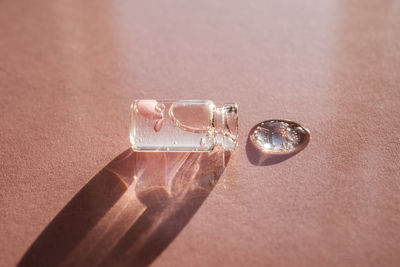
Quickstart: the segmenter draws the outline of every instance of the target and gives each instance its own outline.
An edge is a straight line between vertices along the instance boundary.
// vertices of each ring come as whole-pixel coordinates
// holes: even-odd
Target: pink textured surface
[[[211,99],[218,103],[238,101],[240,116],[240,146],[215,188],[184,228],[152,264],[159,266],[400,266],[400,260],[400,133],[400,74],[400,1],[261,1],[124,1],[22,1],[2,0],[0,4],[0,138],[0,266],[15,266],[49,224],[90,180],[114,158],[128,148],[129,105],[132,99]],[[311,130],[313,139],[304,151],[276,165],[253,166],[244,152],[248,130],[259,121],[277,118],[296,120]],[[123,230],[112,236],[106,230],[116,221],[121,229],[129,229],[129,223],[143,208],[124,194],[121,201],[102,216],[100,225],[93,223],[81,242],[73,245],[70,254],[75,256],[91,250],[111,250],[91,244],[90,239],[101,235],[112,243],[122,237]],[[89,196],[81,204],[95,210],[101,196]],[[124,215],[113,221],[123,205]]]

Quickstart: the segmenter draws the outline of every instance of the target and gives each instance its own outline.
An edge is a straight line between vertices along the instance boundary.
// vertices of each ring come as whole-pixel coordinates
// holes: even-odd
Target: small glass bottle
[[[232,151],[237,147],[238,141],[238,122],[237,103],[231,103],[225,104],[221,107],[216,107],[212,101],[206,100],[179,100],[173,101],[151,100],[135,100],[131,105],[130,141],[133,151],[154,152],[208,152],[213,150],[218,147],[228,151]]]

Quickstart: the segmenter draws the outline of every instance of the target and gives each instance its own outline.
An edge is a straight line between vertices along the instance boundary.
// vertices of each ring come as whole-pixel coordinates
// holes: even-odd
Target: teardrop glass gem
[[[266,153],[281,154],[287,154],[297,152],[303,149],[308,143],[310,139],[310,132],[305,128],[294,122],[286,120],[269,120],[260,123],[253,127],[249,134],[249,138],[252,143],[258,148],[262,151]]]

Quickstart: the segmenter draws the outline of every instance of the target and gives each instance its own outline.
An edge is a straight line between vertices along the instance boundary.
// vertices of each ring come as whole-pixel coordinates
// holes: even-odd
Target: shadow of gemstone
[[[302,150],[298,150],[294,152],[287,154],[269,154],[264,152],[255,146],[250,140],[250,138],[248,138],[246,144],[246,152],[249,162],[254,165],[261,166],[265,166],[277,164],[286,160],[292,157],[301,151]]]
[[[148,207],[158,206],[161,205],[166,202],[171,198],[171,196],[165,187],[154,187],[137,193],[137,197],[142,203]]]
[[[89,181],[56,216],[33,243],[18,264],[19,267],[44,266],[51,266],[53,267],[61,265],[68,255],[75,247],[96,224],[119,199],[133,180],[133,164],[134,154],[132,150],[128,149],[119,155]]]
[[[145,211],[137,220],[126,234],[114,248],[100,266],[149,266],[175,238],[187,224],[208,196],[223,172],[223,168],[229,160],[230,152],[214,152],[212,153],[169,153],[156,155],[149,153],[139,155],[144,158],[143,164],[151,162],[137,179],[138,184],[142,182],[151,188],[142,187],[136,190],[137,197],[148,207]],[[156,172],[165,174],[163,170],[167,170],[167,178],[160,176],[158,180],[154,178]],[[150,184],[139,180],[148,178],[152,179]],[[159,188],[164,181],[164,189]],[[158,165],[158,170],[152,169]],[[157,156],[157,160],[150,159]]]

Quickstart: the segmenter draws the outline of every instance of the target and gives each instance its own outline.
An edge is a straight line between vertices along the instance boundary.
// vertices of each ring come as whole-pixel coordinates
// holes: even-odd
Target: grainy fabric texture
[[[138,265],[174,266],[400,266],[400,15],[400,1],[291,0],[217,1],[155,1],[1,0],[0,8],[0,266],[25,266],[29,263],[48,261],[52,266],[117,265],[118,248],[129,250],[129,243],[152,241],[135,252]],[[129,109],[132,99],[210,99],[218,104],[235,101],[239,104],[240,147],[231,157],[227,167],[215,185],[183,210],[177,201],[173,212],[163,207],[149,210],[135,197],[132,180],[124,181],[133,174],[128,135]],[[246,149],[248,131],[256,124],[266,119],[290,119],[310,129],[312,138],[307,148],[294,156],[273,164],[256,165],[250,161]],[[159,218],[182,218],[174,229]],[[193,168],[205,168],[189,158],[184,162]],[[161,244],[155,252],[149,244]],[[158,199],[163,200],[167,194],[160,192]],[[135,223],[139,215],[142,223]]]

